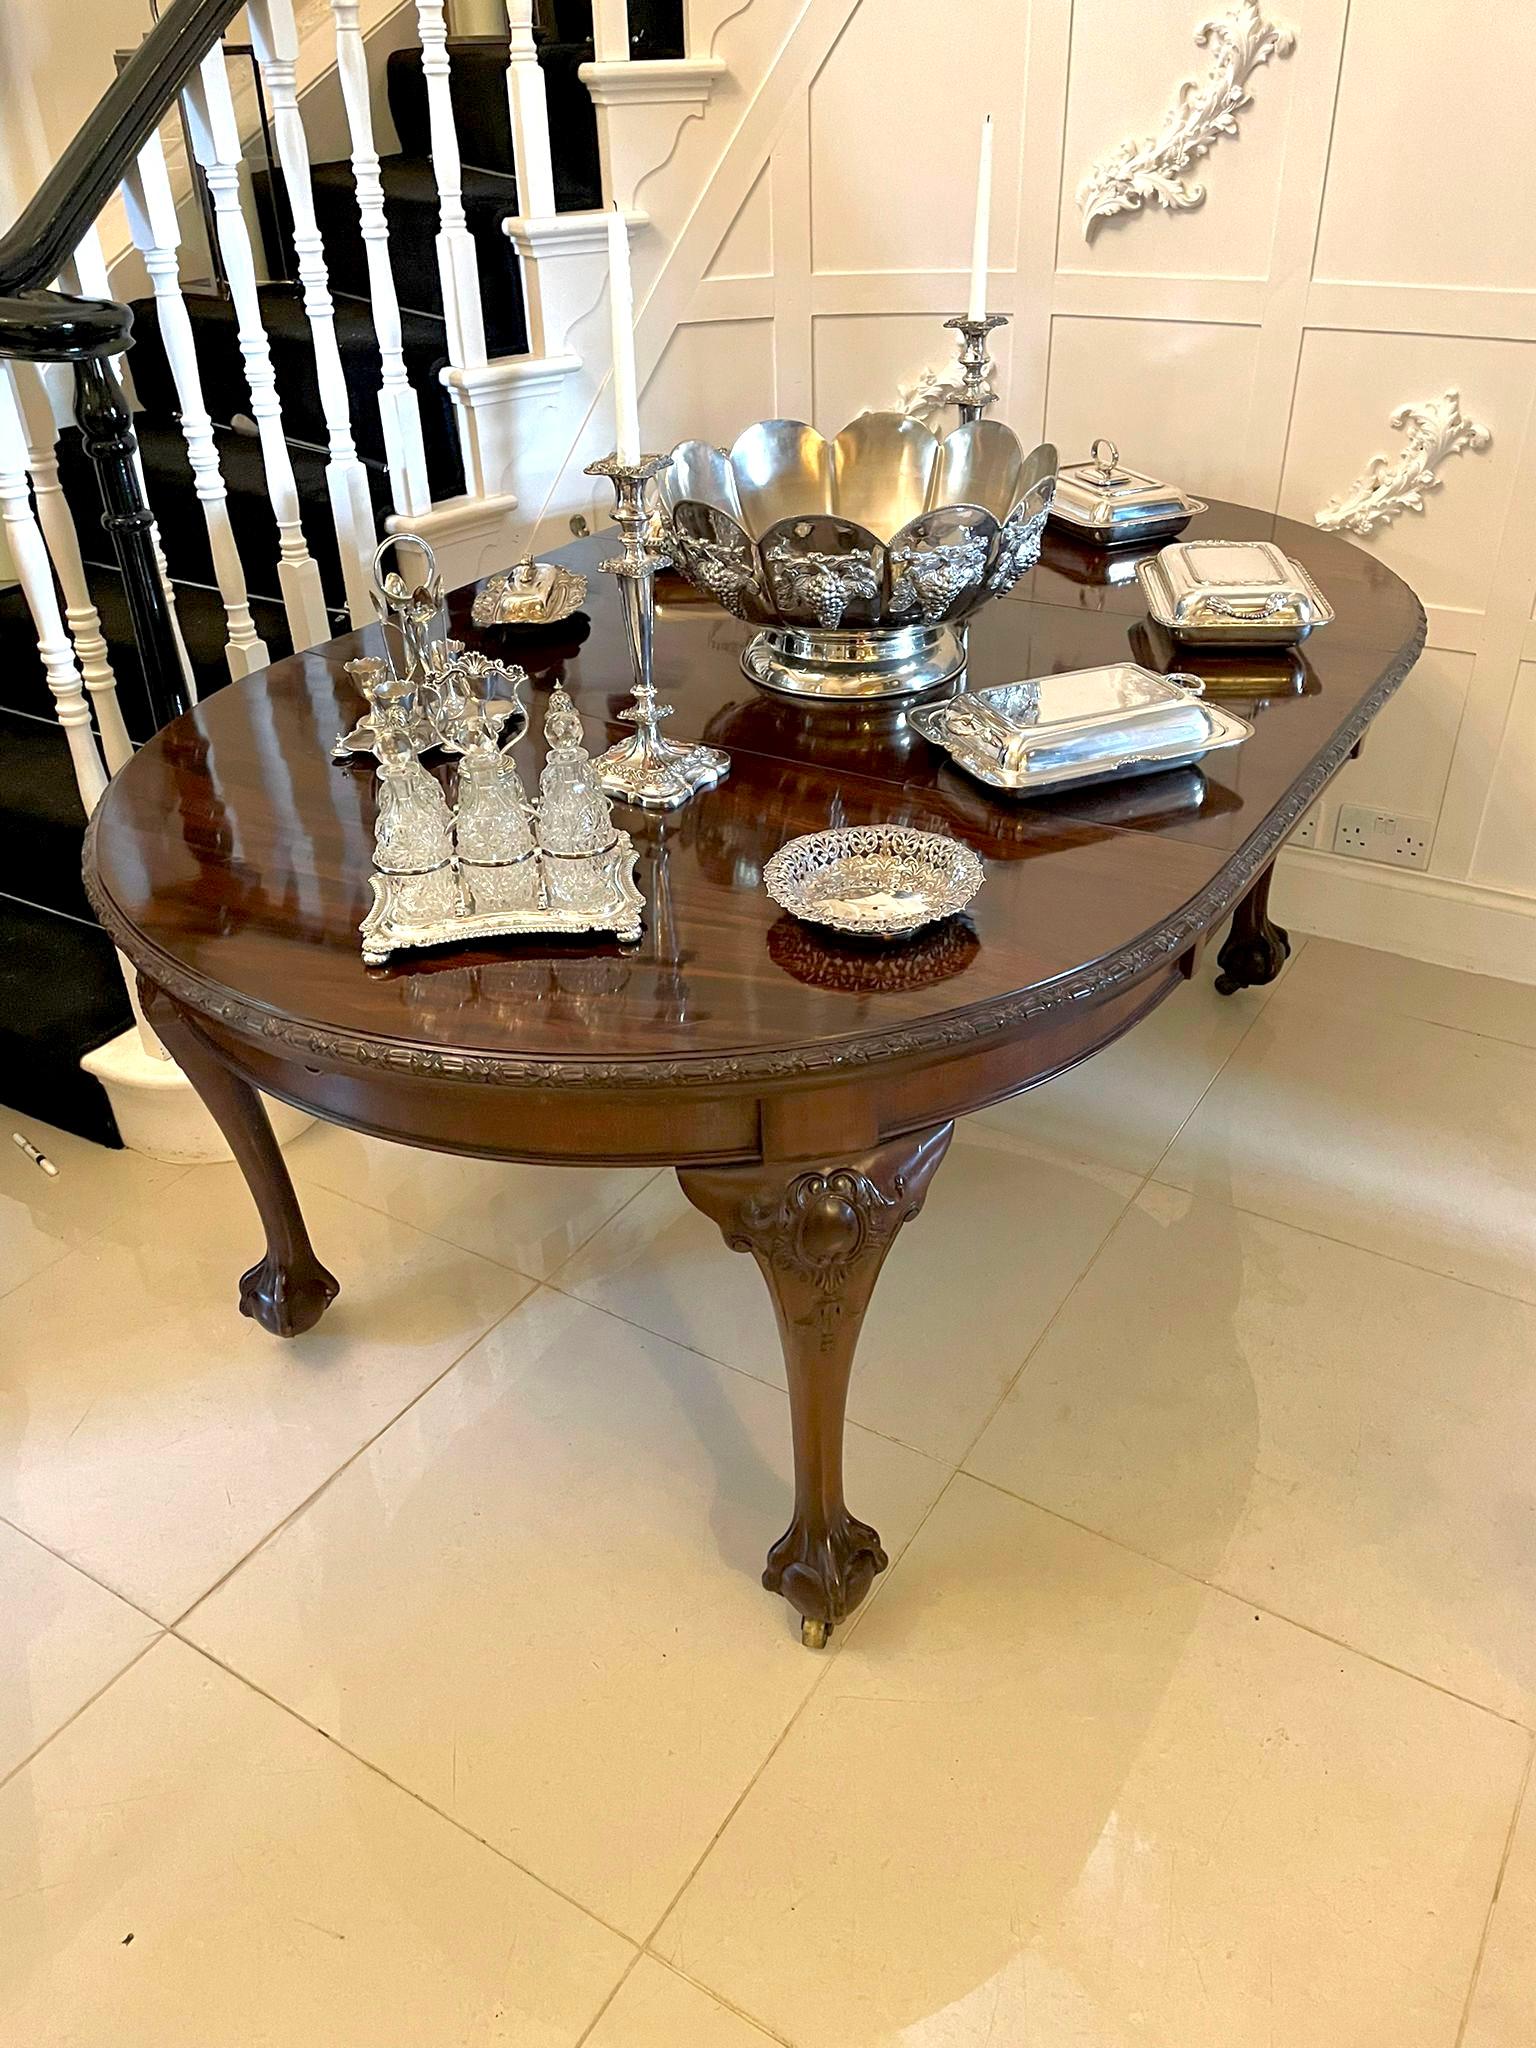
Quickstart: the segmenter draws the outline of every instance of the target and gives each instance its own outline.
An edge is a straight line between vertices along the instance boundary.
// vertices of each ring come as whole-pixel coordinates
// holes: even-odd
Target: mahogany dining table
[[[970,623],[971,687],[1133,658],[1158,669],[1192,669],[1255,726],[1250,740],[1197,766],[1026,802],[975,783],[909,727],[900,705],[810,702],[767,694],[738,665],[750,629],[670,578],[659,585],[655,674],[676,734],[728,749],[730,778],[673,813],[616,812],[635,840],[646,911],[642,940],[501,940],[363,965],[358,928],[367,908],[375,789],[371,761],[332,764],[331,743],[360,710],[343,663],[384,647],[372,627],[229,684],[158,734],[114,778],[90,822],[85,871],[99,919],[138,971],[146,1015],[221,1127],[256,1201],[267,1248],[238,1284],[240,1309],[283,1338],[309,1330],[339,1290],[312,1245],[258,1090],[320,1118],[406,1144],[503,1161],[675,1167],[685,1195],[763,1270],[787,1363],[795,1476],[792,1521],[769,1551],[763,1581],[797,1609],[806,1643],[820,1646],[887,1564],[877,1532],[848,1512],[841,1473],[845,1400],[862,1318],[898,1233],[919,1214],[958,1117],[1050,1080],[1128,1032],[1200,966],[1206,941],[1231,917],[1216,986],[1225,992],[1274,978],[1289,948],[1266,906],[1274,856],[1415,662],[1426,634],[1423,609],[1404,581],[1353,543],[1257,510],[1214,502],[1189,535],[1274,538],[1312,573],[1337,614],[1298,648],[1217,654],[1168,644],[1146,615],[1130,551],[1103,554],[1050,530],[1039,566]],[[869,821],[954,833],[983,856],[986,880],[968,912],[896,945],[847,942],[780,912],[760,885],[765,861],[794,834]],[[548,630],[473,628],[468,588],[449,601],[454,636],[527,667],[530,726],[518,759],[530,787],[543,756],[542,706],[561,681],[584,714],[593,751],[620,736],[631,679],[613,579],[593,571],[603,543],[594,535],[559,555],[591,580],[585,611]]]

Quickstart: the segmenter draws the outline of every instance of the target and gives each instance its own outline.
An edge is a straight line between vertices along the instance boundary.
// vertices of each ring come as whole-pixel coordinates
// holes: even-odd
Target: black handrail
[[[171,107],[186,79],[216,43],[244,0],[172,0],[51,170],[14,224],[0,238],[0,297],[14,297],[48,284],[63,269],[153,130]]]

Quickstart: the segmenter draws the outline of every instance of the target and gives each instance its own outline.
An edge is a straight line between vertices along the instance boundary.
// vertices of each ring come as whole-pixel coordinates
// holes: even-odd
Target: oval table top
[[[647,913],[638,946],[602,940],[498,941],[363,966],[358,927],[368,906],[374,796],[372,762],[333,765],[331,743],[360,713],[342,663],[383,643],[375,626],[231,684],[154,738],[113,781],[93,818],[87,876],[102,920],[132,960],[174,999],[236,1033],[378,1064],[403,1047],[452,1078],[549,1086],[748,1085],[952,1046],[1133,979],[1208,931],[1249,887],[1420,652],[1425,616],[1409,586],[1359,547],[1288,520],[1218,502],[1190,528],[1191,535],[1274,538],[1310,570],[1338,615],[1299,648],[1219,658],[1162,642],[1146,616],[1131,551],[1106,557],[1050,530],[1041,564],[970,626],[972,687],[1128,658],[1223,679],[1223,700],[1256,721],[1252,739],[1196,768],[1027,803],[983,789],[908,728],[901,709],[795,702],[756,689],[737,665],[750,630],[669,578],[659,588],[655,675],[675,736],[707,739],[731,752],[730,779],[669,815],[615,812],[634,837]],[[778,911],[759,884],[768,855],[796,833],[873,820],[952,832],[983,855],[987,878],[969,913],[897,947],[845,944]],[[591,579],[586,613],[541,638],[469,625],[470,589],[452,600],[454,635],[530,668],[530,729],[517,758],[531,790],[543,757],[542,714],[550,687],[563,680],[585,717],[594,753],[627,730],[614,722],[631,685],[612,578],[596,571],[601,535],[561,553]]]

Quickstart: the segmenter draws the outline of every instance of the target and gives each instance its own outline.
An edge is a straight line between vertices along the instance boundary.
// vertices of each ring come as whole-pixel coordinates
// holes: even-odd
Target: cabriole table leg
[[[920,1213],[929,1182],[947,1150],[954,1125],[947,1123],[835,1163],[770,1162],[749,1166],[678,1170],[685,1197],[719,1226],[730,1248],[754,1255],[773,1297],[789,1381],[795,1471],[795,1513],[788,1529],[769,1551],[763,1584],[784,1596],[802,1617],[802,1641],[821,1648],[833,1627],[856,1608],[887,1561],[876,1530],[850,1516],[843,1495],[843,1436],[848,1385],[860,1328],[885,1257],[902,1226]]]
[[[192,1020],[156,985],[140,976],[139,987],[145,1015],[212,1115],[239,1165],[262,1221],[267,1241],[266,1257],[240,1278],[239,1309],[274,1335],[290,1339],[313,1327],[339,1292],[339,1283],[316,1259],[293,1186],[259,1093],[220,1058]]]
[[[1274,863],[1270,864],[1236,905],[1229,933],[1218,954],[1219,973],[1215,985],[1218,992],[1228,996],[1241,988],[1270,984],[1279,975],[1291,950],[1288,933],[1268,917],[1268,903]]]

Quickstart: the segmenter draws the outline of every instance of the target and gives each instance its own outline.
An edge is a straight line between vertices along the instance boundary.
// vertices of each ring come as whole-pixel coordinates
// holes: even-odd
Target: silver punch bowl
[[[696,440],[681,443],[658,478],[668,548],[680,573],[729,612],[761,628],[741,656],[747,675],[763,685],[798,696],[865,699],[907,696],[942,684],[965,665],[962,623],[986,601],[1007,591],[1037,561],[1056,478],[1057,450],[1045,443],[1026,455],[1013,431],[993,419],[962,425],[943,438],[901,413],[865,413],[829,442],[804,422],[775,420],[754,424],[726,451]]]

